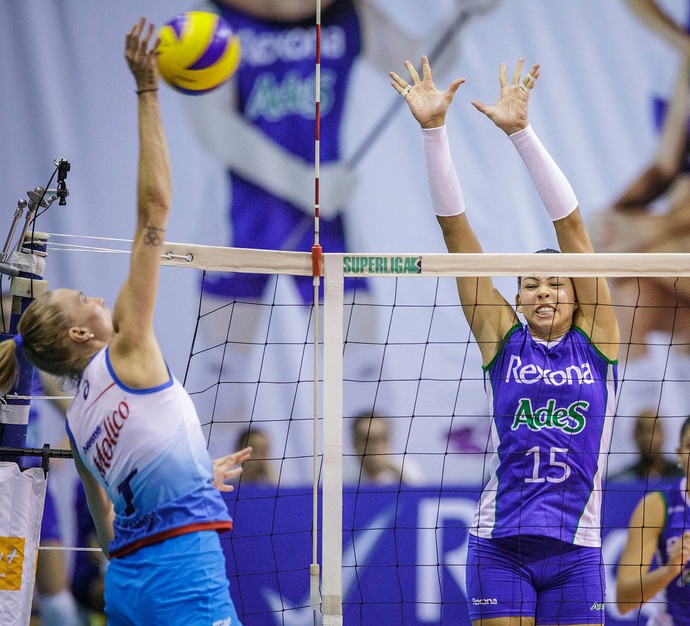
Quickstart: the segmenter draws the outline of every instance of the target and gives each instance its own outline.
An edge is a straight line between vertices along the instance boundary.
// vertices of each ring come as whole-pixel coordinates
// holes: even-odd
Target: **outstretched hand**
[[[137,91],[146,90],[154,90],[158,85],[158,69],[156,57],[160,40],[156,39],[152,47],[148,48],[154,31],[154,24],[146,24],[146,19],[142,17],[130,30],[127,34],[125,44],[125,57],[137,84]]]
[[[242,471],[241,464],[250,458],[252,451],[252,447],[248,447],[217,459],[213,460],[213,485],[220,491],[230,492],[235,488],[231,485],[225,484],[225,481],[233,479],[240,475]]]
[[[410,61],[405,60],[405,66],[409,73],[413,83],[410,84],[394,72],[390,71],[391,84],[405,99],[413,115],[423,128],[432,128],[444,126],[447,111],[459,86],[464,82],[464,78],[455,79],[445,91],[438,90],[432,79],[432,73],[427,56],[422,56],[422,65],[423,75],[422,80]]]
[[[490,118],[501,130],[510,135],[523,129],[528,125],[528,101],[530,92],[533,88],[539,75],[539,64],[535,64],[529,73],[521,80],[521,76],[524,60],[520,57],[513,73],[512,83],[507,83],[505,62],[501,64],[499,76],[501,89],[499,99],[492,107],[477,101],[472,101],[473,106]]]

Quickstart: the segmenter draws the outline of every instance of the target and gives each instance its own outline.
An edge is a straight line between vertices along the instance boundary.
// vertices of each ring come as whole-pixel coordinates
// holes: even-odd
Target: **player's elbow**
[[[635,594],[626,589],[624,583],[622,586],[619,582],[616,589],[616,606],[621,615],[625,615],[640,607],[642,601],[635,596]]]
[[[650,169],[651,175],[651,184],[655,185],[659,188],[664,189],[668,188],[681,172],[682,170],[683,161],[675,158],[670,159],[661,159],[654,164]]]
[[[621,615],[625,615],[637,608],[639,608],[639,604],[626,602],[616,601],[616,606],[618,610]]]
[[[138,201],[139,209],[141,213],[152,218],[159,216],[167,216],[170,212],[172,201],[172,193],[162,188],[151,188],[142,191],[139,195]]]

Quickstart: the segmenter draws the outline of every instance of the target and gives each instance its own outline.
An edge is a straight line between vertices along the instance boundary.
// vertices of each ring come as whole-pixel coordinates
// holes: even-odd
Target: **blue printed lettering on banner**
[[[270,72],[265,73],[258,77],[250,94],[245,111],[247,118],[255,120],[261,118],[274,122],[280,121],[285,117],[291,115],[298,115],[306,119],[312,119],[314,114],[315,74],[303,77],[296,71],[287,73],[281,83],[277,82],[276,77]],[[321,74],[321,115],[326,116],[333,106],[336,76],[332,71],[324,70]]]
[[[276,32],[264,31],[256,33],[250,29],[240,29],[238,33],[241,42],[243,62],[253,67],[261,67],[270,66],[279,61],[291,62],[290,63],[314,59],[316,50],[316,42],[312,28],[295,28],[289,30]],[[347,51],[346,33],[344,28],[338,25],[331,25],[321,29],[321,44],[320,51],[322,61],[342,58]]]

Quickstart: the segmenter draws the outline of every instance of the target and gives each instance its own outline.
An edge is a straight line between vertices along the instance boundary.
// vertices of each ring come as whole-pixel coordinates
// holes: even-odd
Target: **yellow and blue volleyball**
[[[158,63],[160,74],[167,83],[175,89],[186,94],[196,95],[205,93],[218,87],[231,77],[239,65],[241,54],[239,38],[225,19],[213,13],[196,11],[188,11],[177,16],[162,27],[159,32]]]

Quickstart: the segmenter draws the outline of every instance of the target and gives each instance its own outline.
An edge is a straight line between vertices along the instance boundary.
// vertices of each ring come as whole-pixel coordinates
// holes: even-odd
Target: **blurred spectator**
[[[401,484],[414,485],[422,483],[422,472],[413,460],[404,455],[394,454],[391,451],[389,424],[386,418],[377,415],[361,414],[353,420],[351,427],[352,444],[355,451],[355,456],[345,456],[343,462],[343,484],[356,484],[363,483],[385,485]]]
[[[690,587],[687,582],[690,556],[690,531],[687,524],[690,503],[687,478],[690,456],[689,417],[680,428],[679,446],[675,449],[682,478],[666,481],[657,489],[647,490],[633,512],[628,526],[626,541],[617,566],[615,599],[618,610],[622,616],[647,604],[649,618],[646,622],[647,626],[680,626],[687,623],[690,616]],[[639,612],[631,616],[634,623],[639,623],[643,613]]]
[[[268,434],[263,430],[255,426],[251,426],[240,432],[236,444],[238,451],[247,447],[252,447],[252,457],[243,463],[243,467],[240,479],[240,483],[261,483],[269,485],[276,485],[278,482],[273,465]]]
[[[636,462],[610,477],[611,480],[632,480],[641,479],[646,481],[662,478],[679,477],[683,474],[681,469],[665,457],[662,451],[665,437],[662,419],[657,416],[655,411],[648,409],[643,411],[636,417],[634,429],[634,438],[638,453],[638,458]]]

